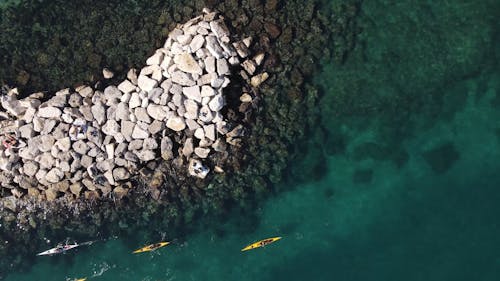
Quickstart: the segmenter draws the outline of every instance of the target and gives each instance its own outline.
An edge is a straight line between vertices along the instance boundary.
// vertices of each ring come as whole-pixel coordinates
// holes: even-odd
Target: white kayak
[[[81,245],[74,243],[76,244],[70,244],[62,246],[59,246],[45,251],[37,254],[37,256],[52,255],[59,254],[75,248]]]

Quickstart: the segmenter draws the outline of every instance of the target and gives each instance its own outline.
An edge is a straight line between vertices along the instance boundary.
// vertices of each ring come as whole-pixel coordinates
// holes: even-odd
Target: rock
[[[197,147],[194,149],[194,153],[199,157],[202,158],[206,158],[210,152],[210,150],[209,148],[205,148]]]
[[[196,129],[194,135],[196,138],[200,139],[200,140],[204,138],[205,136],[203,128],[199,127],[201,128]]]
[[[128,80],[126,79],[118,85],[118,89],[125,94],[131,93],[132,92],[136,90],[136,86],[131,82]]]
[[[163,61],[164,55],[164,53],[158,50],[158,51],[154,52],[156,53],[150,57],[146,60],[146,64],[149,65],[161,65],[159,64]]]
[[[212,112],[208,106],[202,106],[200,109],[198,119],[203,122],[206,123],[207,123],[213,120],[214,117]]]
[[[194,159],[190,159],[188,167],[188,173],[192,176],[204,179],[209,172],[210,171],[209,168],[205,167],[200,160]]]
[[[225,103],[224,99],[222,95],[223,94],[218,94],[212,98],[208,105],[211,110],[215,112],[220,111],[223,107]]]
[[[171,129],[175,131],[181,131],[185,129],[186,125],[183,118],[181,117],[175,116],[170,118],[169,118],[166,123],[166,126]]]
[[[79,140],[75,142],[74,142],[72,146],[73,150],[78,153],[82,155],[86,154],[89,149],[89,147],[84,141],[80,140]]]
[[[233,47],[234,47],[237,53],[241,58],[245,58],[249,55],[249,51],[246,45],[242,42],[235,42],[237,43],[233,43]]]
[[[262,63],[265,57],[265,54],[264,53],[260,53],[255,56],[254,56],[253,60],[257,66],[260,66]]]
[[[161,157],[165,160],[169,160],[173,158],[173,151],[172,153],[173,145],[172,141],[169,137],[165,136],[166,137],[163,137],[161,141],[160,146]]]
[[[165,56],[163,60],[160,65],[161,69],[166,70],[172,65],[173,61],[172,57],[168,56]]]
[[[60,169],[56,168],[51,168],[53,169],[49,170],[45,176],[45,180],[49,182],[50,183],[56,183],[60,181],[63,178],[64,174]]]
[[[121,125],[121,133],[126,140],[130,142],[132,139],[132,135],[135,125],[135,123],[130,121],[122,120]]]
[[[189,130],[193,131],[200,127],[200,126],[195,120],[191,119],[186,119],[186,124],[189,129]]]
[[[199,34],[194,36],[190,44],[190,48],[193,53],[197,51],[202,47],[205,42],[205,40],[203,36]]]
[[[87,86],[81,86],[75,89],[83,98],[85,98],[91,96],[94,92],[94,91],[91,87]]]
[[[59,108],[51,106],[47,106],[49,107],[43,107],[38,109],[38,117],[44,118],[57,119],[61,117],[62,112]]]
[[[108,120],[102,128],[102,132],[107,135],[112,136],[113,136],[120,132],[120,125],[113,119],[109,120]]]
[[[158,120],[153,120],[153,122],[149,125],[148,130],[152,135],[156,134],[160,132],[165,128],[164,124],[165,123]]]
[[[133,109],[140,106],[142,102],[138,92],[133,92],[131,95],[128,106],[131,109]]]
[[[143,144],[143,148],[146,150],[153,150],[159,147],[155,139],[153,138],[148,138],[144,140]]]
[[[226,59],[224,58],[220,58],[222,59],[217,59],[216,63],[217,65],[217,72],[220,76],[225,75],[230,73],[229,68],[229,66]]]
[[[22,138],[28,139],[34,136],[35,134],[33,127],[33,124],[27,124],[22,126],[18,128],[21,139]]]
[[[215,125],[213,124],[209,124],[211,125],[206,125],[203,127],[205,136],[206,137],[211,140],[214,141],[215,141],[216,136],[215,131]]]
[[[171,75],[172,82],[178,84],[182,86],[194,86],[196,83],[192,78],[190,74],[180,71],[174,71]],[[172,92],[172,88],[174,88],[174,85],[172,85],[172,87],[170,90],[170,92]]]
[[[115,114],[115,118],[117,121],[122,120],[129,120],[129,114],[130,114],[128,105],[126,103],[122,102],[120,102],[116,107]]]
[[[123,180],[129,179],[130,178],[130,174],[125,168],[119,167],[117,168],[115,168],[112,173],[114,179],[118,181]]]
[[[141,107],[137,107],[136,109],[135,107],[134,113],[137,119],[138,120],[149,124],[151,123],[151,119],[147,112],[146,108]]]
[[[50,188],[46,190],[45,191],[46,200],[49,202],[53,201],[57,198],[58,194],[58,192],[57,190],[53,188]]]
[[[208,73],[215,73],[216,71],[216,58],[212,56],[209,56],[204,59],[205,69],[207,72]]]
[[[223,152],[227,150],[227,145],[223,140],[219,139],[218,139],[212,144],[212,148],[216,151],[219,152]]]
[[[148,112],[146,113],[154,119],[159,121],[163,121],[167,116],[168,111],[167,107],[159,105],[153,104],[149,104],[146,111]]]
[[[114,77],[114,73],[107,68],[103,68],[102,73],[103,73],[103,77],[106,79],[110,79]]]
[[[226,80],[222,77],[217,77],[217,78],[212,80],[210,84],[212,88],[216,88],[217,89],[222,87],[225,81]]]
[[[82,105],[82,97],[78,93],[74,93],[72,94],[71,94],[68,100],[68,104],[72,107],[77,108]]]
[[[244,70],[250,75],[253,75],[255,73],[256,69],[256,64],[251,60],[245,60],[241,65]]]
[[[97,103],[92,106],[91,105],[91,110],[93,117],[97,122],[100,125],[104,124],[104,123],[106,119],[106,110],[104,106],[99,102],[100,103]]]
[[[177,41],[182,45],[185,46],[189,44],[191,42],[192,38],[190,35],[186,34],[182,34],[177,37]]]
[[[174,56],[174,61],[178,68],[182,71],[188,73],[201,75],[202,74],[202,70],[195,59],[194,59],[190,53],[184,53]]]
[[[24,174],[30,177],[32,177],[37,173],[39,166],[36,162],[32,161],[27,161],[29,162],[25,162],[23,168]]]
[[[198,86],[193,86],[191,87],[183,87],[183,94],[189,99],[191,99],[198,102],[199,103],[201,103],[201,98],[200,87]]]
[[[72,194],[74,194],[77,198],[80,197],[81,192],[83,188],[82,184],[79,182],[74,182],[76,183],[71,184],[69,188]]]
[[[38,140],[40,142],[38,145],[38,149],[43,152],[46,152],[51,151],[52,146],[54,145],[55,141],[54,137],[50,135],[43,135],[39,137]]]
[[[138,80],[138,85],[140,89],[147,92],[150,91],[158,85],[158,81],[155,80],[148,77],[144,75],[139,75]]]
[[[149,137],[149,132],[143,129],[138,125],[135,125],[132,134],[132,138],[135,139],[144,139]]]
[[[90,122],[94,120],[90,106],[84,105],[82,106],[80,106],[79,109],[80,113],[82,114],[85,119],[86,120]]]
[[[215,95],[216,93],[216,91],[211,87],[206,85],[202,85],[204,86],[201,86],[201,97],[210,97]]]
[[[251,85],[254,87],[259,87],[263,82],[267,80],[269,76],[267,72],[264,72],[252,77],[251,80]]]
[[[209,23],[211,29],[214,34],[219,38],[221,38],[225,36],[229,36],[230,35],[229,30],[223,21],[224,20],[214,20]]]
[[[155,153],[153,151],[149,150],[139,150],[141,151],[136,151],[136,154],[139,160],[140,160],[143,162],[147,162],[155,159],[156,157]]]
[[[247,93],[243,93],[240,97],[240,101],[242,102],[246,102],[247,103],[252,102],[252,97]]]
[[[182,149],[182,154],[187,158],[189,158],[193,152],[193,142],[192,138],[187,138],[185,141],[184,145]]]
[[[186,112],[183,116],[187,119],[197,119],[198,117],[198,105],[195,101],[190,99],[186,99],[184,102],[184,105]]]
[[[91,166],[93,162],[93,160],[90,156],[84,155],[82,155],[80,162],[80,163],[83,167],[87,169],[87,168]]]
[[[66,137],[59,139],[55,142],[54,147],[58,148],[59,150],[63,152],[67,152],[70,150],[71,146],[71,142],[69,137]]]
[[[212,35],[205,37],[206,43],[206,47],[211,54],[216,58],[219,59],[224,57],[224,52],[222,48],[218,42],[216,37]]]

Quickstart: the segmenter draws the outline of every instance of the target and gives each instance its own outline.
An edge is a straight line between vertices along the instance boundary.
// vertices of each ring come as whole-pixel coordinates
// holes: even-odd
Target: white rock
[[[107,135],[112,136],[120,132],[120,127],[118,123],[113,119],[111,119],[107,121],[102,128],[102,132]]]
[[[204,129],[205,137],[206,137],[214,142],[216,137],[215,132],[215,125],[213,124],[208,124],[210,125],[206,125],[202,128]]]
[[[213,120],[214,117],[212,112],[208,106],[202,106],[199,112],[199,116],[198,119],[203,122],[206,123],[207,123]]]
[[[176,71],[172,73],[171,78],[173,83],[176,83],[183,86],[192,86],[196,84],[196,83],[192,78],[190,74],[180,71]],[[172,93],[172,89],[174,86],[173,84],[172,87],[170,90]]]
[[[150,57],[146,60],[146,64],[149,65],[160,65],[161,61],[162,62],[164,55],[164,53],[160,51],[156,51],[155,54]]]
[[[194,86],[190,87],[183,87],[183,94],[188,98],[196,101],[200,103],[201,103],[201,96],[200,87],[198,86]]]
[[[212,87],[204,85],[201,88],[201,97],[210,97],[215,95],[216,94],[215,90]]]
[[[37,173],[39,166],[36,162],[32,161],[27,161],[29,162],[25,162],[23,168],[24,174],[30,177],[32,177]]]
[[[49,182],[50,183],[56,183],[60,181],[63,178],[64,174],[60,169],[56,168],[52,168],[50,171],[49,170],[45,176],[45,180]]]
[[[192,176],[204,179],[208,173],[209,173],[210,169],[204,166],[200,160],[194,159],[190,159],[188,167],[188,173]]]
[[[107,156],[107,159],[113,159],[114,157],[115,150],[114,145],[115,144],[107,144],[105,147],[106,152]]]
[[[187,119],[194,119],[198,118],[198,105],[195,101],[190,99],[186,99],[184,102],[184,105],[186,112],[183,116]]]
[[[177,55],[174,57],[174,61],[177,66],[180,70],[185,72],[188,73],[192,73],[201,75],[202,74],[202,70],[201,68],[196,61],[192,56],[190,53],[184,53]]]
[[[106,118],[106,110],[104,106],[100,102],[95,104],[91,107],[91,110],[93,117],[98,123],[100,125],[102,125],[104,122]]]
[[[63,137],[65,138],[58,139],[54,144],[55,148],[56,147],[63,152],[67,152],[70,150],[71,146],[71,142],[69,137]]]
[[[135,85],[137,85],[137,70],[133,68],[131,69],[127,72],[127,79]]]
[[[211,35],[210,35],[205,38],[206,42],[206,47],[212,55],[213,56],[216,58],[220,59],[220,58],[224,57],[224,51],[218,42],[216,37]]]
[[[149,150],[140,150],[135,153],[139,159],[140,160],[144,162],[147,162],[155,159],[156,157],[155,153],[153,151]]]
[[[62,112],[59,108],[50,106],[48,107],[43,107],[38,109],[38,116],[44,118],[51,118],[56,119],[60,117],[62,113]]]
[[[196,129],[194,135],[196,138],[200,139],[200,140],[204,138],[205,136],[203,128],[199,127],[201,128]]]
[[[113,169],[113,178],[118,181],[121,180],[125,180],[129,178],[130,178],[130,173],[124,168],[120,167]]]
[[[216,66],[215,61],[216,63],[216,58],[212,56],[209,56],[204,59],[205,69],[207,72],[208,73],[215,73],[216,71]]]
[[[129,114],[130,114],[128,105],[126,103],[122,102],[116,106],[115,115],[115,119],[118,120],[129,120]]]
[[[191,119],[186,119],[186,123],[188,128],[189,128],[189,130],[193,131],[197,129],[198,128],[200,128],[200,126],[195,120]]]
[[[191,42],[192,38],[190,35],[186,34],[182,34],[177,37],[177,41],[182,45],[184,46],[189,44]]]
[[[205,148],[197,147],[194,149],[194,153],[199,157],[202,158],[206,158],[210,152],[210,150],[209,148]]]
[[[213,32],[217,37],[221,38],[225,36],[229,36],[230,35],[229,30],[223,21],[224,20],[215,20],[217,21],[212,21],[209,23],[210,27]]]
[[[160,65],[161,69],[166,70],[172,65],[173,61],[172,57],[168,56],[165,56],[163,60]]]
[[[267,80],[269,76],[267,72],[264,72],[252,77],[251,80],[251,85],[254,87],[259,87],[263,82]]]
[[[164,106],[153,104],[149,104],[146,110],[149,116],[156,120],[163,121],[167,116],[168,109]]]
[[[252,97],[247,93],[243,93],[240,97],[240,101],[243,102],[252,102]]]
[[[195,36],[194,37],[190,44],[191,52],[195,52],[199,50],[203,45],[205,42],[205,40],[203,36],[199,34]]]
[[[182,149],[182,154],[187,158],[189,158],[193,152],[193,142],[192,138],[187,138],[185,141],[184,145]]]
[[[222,59],[217,59],[217,72],[220,76],[225,75],[230,73],[229,68],[229,66],[226,59],[224,58],[220,58]]]
[[[138,78],[138,84],[139,88],[146,92],[150,91],[158,85],[158,81],[155,80],[143,75],[140,75]]]
[[[186,125],[183,118],[181,117],[175,116],[168,119],[166,125],[167,127],[175,131],[181,131],[185,129]]]
[[[103,68],[102,73],[103,73],[103,77],[106,79],[110,79],[114,77],[114,73],[110,70],[107,68]]]
[[[142,102],[138,93],[137,92],[133,92],[130,98],[128,107],[131,109],[133,109],[140,106]]]
[[[149,137],[149,132],[146,130],[142,129],[139,125],[135,125],[135,126],[132,133],[132,138],[135,139],[145,139]]]
[[[212,98],[208,105],[211,110],[215,112],[220,111],[223,107],[225,102],[224,101],[224,97],[220,94],[218,94]]]
[[[264,53],[260,53],[256,55],[256,57],[255,55],[253,59],[256,64],[256,65],[260,66],[263,61],[265,57],[265,54]]]

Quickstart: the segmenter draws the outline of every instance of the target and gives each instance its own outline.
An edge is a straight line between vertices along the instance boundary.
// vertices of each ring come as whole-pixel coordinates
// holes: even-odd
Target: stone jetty
[[[211,167],[206,160],[214,154],[223,152],[227,144],[235,146],[246,131],[241,124],[230,124],[225,116],[227,91],[233,76],[245,82],[252,91],[241,90],[238,94],[239,108],[248,108],[255,100],[256,89],[270,76],[266,73],[258,73],[265,54],[251,52],[252,37],[235,41],[224,21],[223,17],[204,8],[204,13],[175,28],[170,33],[163,47],[157,50],[146,61],[146,66],[139,70],[131,69],[127,74],[127,79],[115,85],[109,85],[101,91],[94,87],[86,85],[60,90],[48,98],[42,93],[36,93],[18,100],[16,88],[1,97],[0,128],[0,179],[3,197],[16,197],[33,196],[51,201],[68,194],[75,198],[91,199],[111,195],[121,197],[127,194],[127,188],[122,184],[137,175],[139,169],[152,161],[173,161],[183,158],[186,174],[203,179],[212,171],[223,172],[222,168],[215,166]],[[115,75],[106,68],[103,72],[105,79],[110,79]]]

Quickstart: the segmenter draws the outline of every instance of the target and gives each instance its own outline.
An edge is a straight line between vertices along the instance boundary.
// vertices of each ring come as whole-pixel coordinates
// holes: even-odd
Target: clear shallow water
[[[71,280],[78,277],[86,277],[90,280],[486,280],[498,280],[500,268],[500,224],[498,219],[500,194],[500,70],[494,61],[498,58],[488,41],[495,30],[484,31],[484,39],[470,40],[471,44],[443,41],[466,50],[455,56],[451,54],[443,61],[435,59],[436,65],[423,65],[434,49],[414,49],[407,53],[399,47],[390,48],[395,38],[404,43],[410,39],[404,28],[412,25],[424,38],[416,42],[423,46],[436,34],[445,34],[447,20],[419,28],[413,21],[425,9],[383,19],[377,16],[388,7],[366,6],[363,16],[365,51],[357,50],[343,68],[328,65],[318,80],[327,89],[323,102],[333,108],[341,78],[364,79],[370,94],[391,95],[430,95],[435,92],[444,97],[442,106],[437,110],[409,112],[407,106],[387,118],[376,118],[387,114],[383,110],[373,115],[347,117],[341,125],[331,121],[331,113],[322,106],[322,124],[328,130],[339,125],[341,134],[348,136],[343,153],[328,154],[328,144],[324,148],[326,171],[322,178],[282,188],[288,190],[271,198],[256,211],[257,220],[234,216],[224,225],[215,230],[208,229],[185,237],[165,237],[173,244],[150,254],[132,255],[131,251],[142,246],[140,237],[110,239],[59,257],[38,257],[28,271],[12,273],[5,280]],[[354,157],[354,152],[361,143],[396,143],[407,155],[407,162],[401,167],[380,157]],[[282,240],[262,249],[241,253],[240,249],[250,242],[274,235],[284,236]],[[471,28],[494,28],[482,22],[479,6],[461,8],[469,17]],[[449,142],[453,148],[426,157],[429,151]],[[397,123],[406,130],[399,138],[389,127]],[[359,169],[369,171],[363,180],[354,180],[353,176]],[[467,53],[469,46],[481,46],[477,56]],[[384,57],[387,52],[399,57],[399,62],[389,61]],[[347,93],[354,95],[361,89],[348,87]],[[402,34],[390,33],[396,25]],[[316,159],[304,158],[311,162],[304,165],[315,165]],[[456,61],[450,69],[442,66]],[[394,11],[409,10],[400,6]],[[446,26],[432,30],[429,26]],[[484,55],[488,60],[476,59]],[[142,241],[146,244],[157,241]]]

